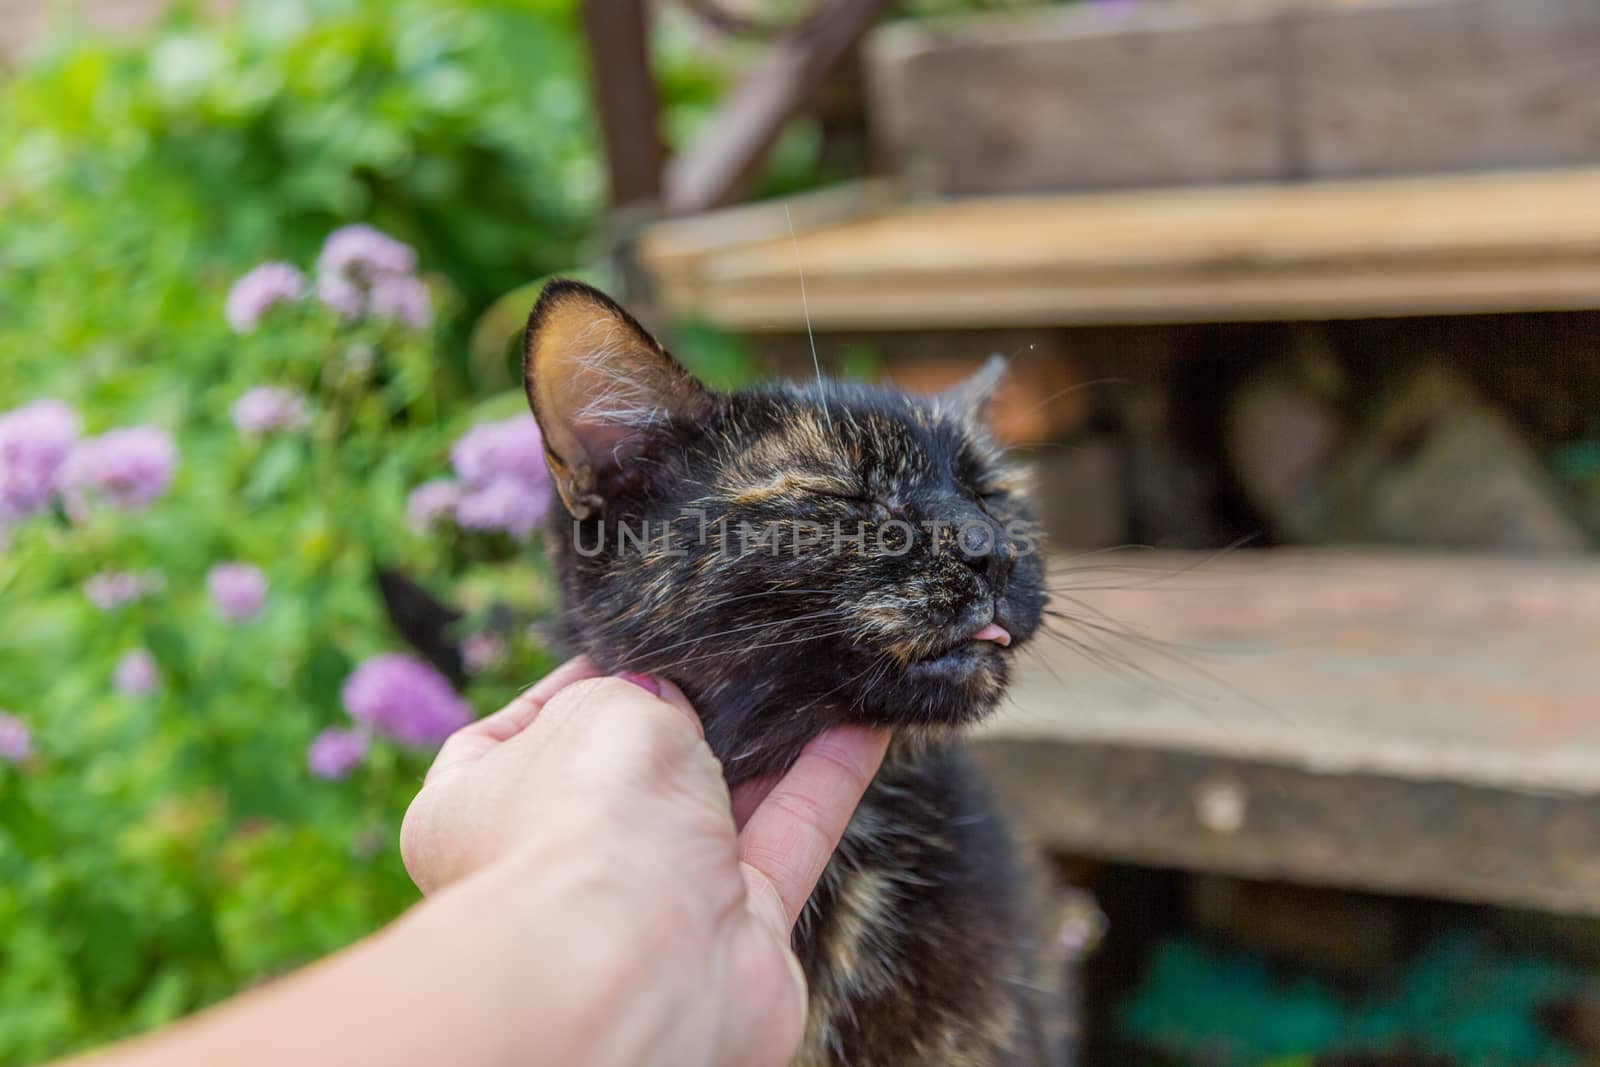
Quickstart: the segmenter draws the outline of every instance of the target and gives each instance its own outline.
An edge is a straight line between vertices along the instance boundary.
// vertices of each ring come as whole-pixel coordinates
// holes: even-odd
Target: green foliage
[[[41,515],[14,528],[0,566],[0,701],[34,730],[37,757],[20,769],[0,768],[0,1061],[33,1057],[166,1020],[259,978],[313,958],[372,930],[415,898],[395,853],[398,821],[429,756],[380,743],[348,782],[320,782],[306,770],[306,746],[321,727],[349,724],[339,702],[339,687],[358,659],[397,646],[371,582],[375,563],[401,564],[424,576],[491,585],[532,618],[550,603],[546,578],[536,562],[514,557],[506,547],[414,534],[403,517],[407,488],[447,470],[447,444],[459,431],[517,397],[471,407],[438,369],[433,338],[378,324],[343,325],[317,306],[274,309],[262,329],[239,339],[220,324],[220,287],[171,355],[174,363],[109,358],[100,376],[81,358],[82,389],[50,371],[54,351],[15,356],[23,381],[44,380],[77,402],[91,431],[138,419],[171,428],[180,442],[179,474],[170,493],[142,513],[94,510],[85,522]],[[251,440],[230,424],[228,406],[245,388],[264,383],[293,386],[310,394],[315,419],[308,431]],[[222,622],[207,599],[203,576],[212,563],[238,558],[262,567],[272,582],[266,609],[248,623]],[[103,567],[159,568],[166,586],[154,596],[107,613],[89,603],[81,583]],[[490,709],[548,665],[539,649],[514,641],[510,659],[468,692],[479,711]],[[109,685],[115,662],[137,646],[151,649],[164,680],[149,696],[119,695]],[[0,408],[24,398],[7,390]]]
[[[1188,939],[1175,939],[1160,946],[1141,985],[1122,1007],[1119,1024],[1127,1038],[1187,1061],[1226,1067],[1307,1062],[1318,1056],[1404,1049],[1439,1056],[1465,1067],[1507,1067],[1574,1063],[1574,1057],[1542,1029],[1536,1013],[1548,1001],[1582,992],[1593,983],[1592,975],[1554,960],[1506,952],[1477,937],[1459,933],[1441,937],[1416,956],[1392,988],[1380,988],[1356,1002],[1341,996],[1330,984],[1308,975],[1289,977],[1256,956],[1208,948]]]
[[[744,339],[703,320],[691,320],[679,323],[670,335],[672,352],[701,380],[714,389],[735,389],[752,384],[759,376],[756,357]]]
[[[503,663],[473,680],[466,697],[483,713],[551,665],[522,624],[547,616],[553,592],[536,549],[411,531],[404,518],[408,489],[449,472],[448,445],[466,427],[526,409],[512,381],[478,379],[466,355],[468,312],[534,276],[578,262],[598,223],[600,184],[571,2],[509,6],[366,2],[260,4],[216,28],[178,21],[137,44],[70,43],[0,86],[0,413],[42,396],[63,399],[82,415],[85,435],[135,423],[163,427],[176,437],[180,456],[173,488],[145,511],[37,515],[0,536],[0,706],[30,725],[36,755],[19,768],[0,761],[0,1063],[36,1060],[156,1025],[364,936],[416,899],[396,852],[399,820],[431,755],[379,741],[348,780],[325,782],[308,773],[306,746],[321,728],[349,725],[338,690],[362,657],[400,648],[372,583],[375,564],[396,564],[482,615],[508,601],[519,623]],[[261,259],[286,258],[308,269],[329,229],[360,218],[418,245],[440,323],[423,332],[374,321],[346,324],[312,301],[273,309],[256,331],[237,337],[221,316],[230,283]],[[305,431],[252,440],[233,427],[228,410],[248,387],[287,385],[309,396],[313,420]],[[256,564],[271,580],[265,611],[246,623],[222,621],[205,594],[206,569],[226,559]],[[147,599],[104,613],[84,596],[83,581],[102,570],[160,570],[165,587]],[[123,696],[110,683],[117,660],[139,646],[151,650],[163,677],[156,693]]]
[[[277,0],[247,6],[239,19],[219,26],[177,23],[137,46],[75,44],[52,53],[8,87],[0,119],[0,154],[7,175],[8,223],[32,223],[30,240],[5,242],[10,267],[35,267],[59,258],[63,239],[119,245],[156,228],[165,232],[162,251],[181,256],[202,244],[207,254],[237,266],[269,257],[306,261],[327,231],[343,220],[364,219],[418,246],[425,262],[449,276],[474,308],[534,276],[579,260],[603,197],[603,172],[596,157],[574,2],[559,0],[520,6]],[[97,201],[111,194],[122,198],[123,219]]]

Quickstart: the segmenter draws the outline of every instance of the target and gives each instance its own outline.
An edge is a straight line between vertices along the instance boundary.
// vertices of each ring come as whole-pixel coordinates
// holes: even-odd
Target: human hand
[[[668,681],[603,678],[591,662],[580,658],[562,666],[505,709],[460,730],[446,742],[405,817],[400,844],[408,870],[425,894],[497,879],[521,903],[512,918],[525,924],[526,939],[508,938],[506,952],[528,952],[528,1032],[547,1062],[599,1064],[782,1064],[798,1049],[807,1016],[804,978],[789,945],[792,927],[886,749],[887,734],[858,728],[836,728],[813,741],[781,780],[743,785],[732,799],[688,700]]]

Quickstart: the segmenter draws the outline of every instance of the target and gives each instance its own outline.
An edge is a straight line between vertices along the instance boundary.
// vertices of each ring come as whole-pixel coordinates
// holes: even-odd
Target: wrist
[[[486,1026],[497,1029],[509,1062],[616,1067],[703,1061],[671,1052],[692,1036],[681,999],[702,985],[695,976],[682,974],[673,962],[697,957],[682,946],[694,933],[650,910],[660,901],[643,901],[625,858],[607,854],[604,838],[578,834],[573,841],[535,840],[428,900],[393,933],[408,937],[402,927],[417,922],[419,943],[452,945],[450,977],[483,1011]]]

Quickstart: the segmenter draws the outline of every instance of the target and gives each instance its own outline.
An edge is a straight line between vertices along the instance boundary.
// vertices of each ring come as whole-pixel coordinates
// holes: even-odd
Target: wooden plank
[[[1421,896],[1588,915],[1600,914],[1600,800],[1591,795],[1528,793],[1443,782],[1417,782],[1371,775],[1329,776],[1277,764],[1126,746],[1052,745],[996,739],[977,751],[1001,803],[1031,841],[1048,850],[1127,863],[1317,886]]]
[[[668,210],[675,214],[703,211],[732,202],[754,178],[775,139],[843,59],[851,53],[885,6],[888,0],[825,0],[825,6],[775,42],[754,72],[732,92],[695,141],[669,162],[665,180],[665,199]]]
[[[1253,12],[1211,13],[1176,4],[1151,4],[1129,9],[1094,4],[1047,14],[992,16],[951,22],[901,23],[873,35],[868,67],[871,113],[885,155],[909,182],[940,193],[1011,192],[1057,188],[1272,178],[1284,173],[1284,103],[1275,54],[1280,44],[1276,25]]]
[[[665,152],[658,128],[658,105],[650,68],[648,20],[642,0],[585,0],[582,13],[596,103],[604,143],[612,207],[652,203],[659,197]]]
[[[1433,0],[1419,3],[1324,7],[1303,12],[1290,25],[1293,39],[1283,53],[1291,72],[1308,173],[1318,176],[1572,163],[1600,159],[1600,5],[1591,0]]]
[[[1392,0],[1218,5],[1177,0],[1169,4],[1093,5],[1024,14],[988,14],[889,27],[875,35],[869,55],[875,133],[897,172],[921,191],[964,194],[1275,178],[1280,179],[1573,163],[1600,159],[1600,7],[1591,0]]]
[[[1600,913],[1600,597],[1600,561],[1296,550],[1240,552],[1214,559],[1148,553],[1087,555],[1054,569],[1055,586],[1078,586],[1076,603],[1057,597],[1057,607],[1103,626],[1112,618],[1128,639],[1081,627],[1063,631],[1091,644],[1087,655],[1045,636],[1023,660],[1010,706],[985,729],[981,750],[1001,794],[1034,836],[1051,847],[1115,859],[1351,887]]]
[[[1119,193],[1039,195],[920,203],[873,209],[801,230],[794,242],[782,226],[782,204],[743,210],[751,238],[740,243],[716,215],[650,229],[640,240],[639,257],[668,309],[711,317],[737,329],[804,329],[795,271],[797,260],[805,269],[812,321],[817,328],[913,328],[1305,318],[1581,309],[1600,305],[1600,167],[1561,170],[1283,185],[1223,186]],[[695,235],[716,230],[716,241]]]

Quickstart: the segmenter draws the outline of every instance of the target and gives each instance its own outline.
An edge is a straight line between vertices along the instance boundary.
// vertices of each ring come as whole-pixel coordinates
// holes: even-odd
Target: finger
[[[698,737],[704,738],[703,725],[689,700],[676,685],[660,677],[624,671],[612,676],[590,676],[565,688],[546,701],[547,713],[561,721],[586,720],[628,707],[649,707],[658,712],[671,710],[675,714],[664,719],[674,727],[689,725]]]
[[[859,727],[841,727],[828,731],[808,744],[797,761],[750,816],[740,837],[740,860],[766,878],[782,905],[786,929],[792,927],[834,850],[850,818],[883,759],[889,739],[887,732]]]
[[[443,769],[481,758],[485,753],[523,731],[536,719],[541,709],[554,695],[575,682],[598,676],[602,672],[587,656],[579,656],[558,666],[532,687],[520,694],[502,709],[462,727],[447,738],[426,774],[429,778]]]
[[[742,831],[752,815],[782,778],[782,772],[776,772],[740,782],[732,790],[732,812],[736,828]]]
[[[502,742],[519,733],[532,723],[542,708],[557,692],[576,682],[599,676],[603,672],[586,656],[579,656],[560,665],[515,699],[503,709],[471,724],[465,729],[480,733]]]
[[[621,676],[637,685],[641,684],[641,680],[654,685],[654,692],[664,701],[683,714],[690,722],[701,739],[705,737],[703,724],[697,712],[689,700],[677,686],[669,680],[655,676],[634,674],[630,672],[624,672]],[[651,692],[651,684],[642,686]]]

